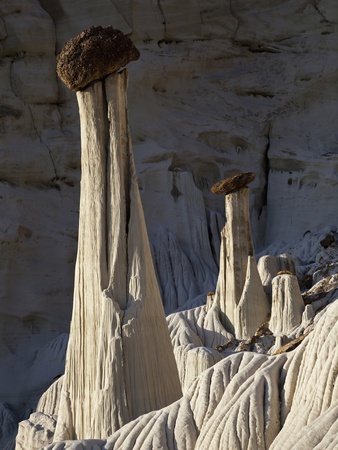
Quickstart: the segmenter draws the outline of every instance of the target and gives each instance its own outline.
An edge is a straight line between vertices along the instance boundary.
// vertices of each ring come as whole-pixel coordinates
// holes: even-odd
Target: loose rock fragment
[[[334,243],[335,243],[335,239],[333,235],[330,232],[325,238],[320,241],[321,246],[326,249],[327,248]]]
[[[94,82],[104,78],[111,74],[116,72],[130,62],[139,59],[140,53],[129,38],[120,31],[115,29],[111,26],[104,27],[100,26],[95,26],[85,30],[77,36],[69,40],[65,45],[57,59],[57,73],[60,78],[68,88],[76,91],[84,88]]]
[[[273,355],[276,355],[284,353],[289,352],[295,349],[305,338],[307,336],[313,331],[313,327],[312,329],[289,342],[278,349]]]
[[[243,173],[240,173],[219,182],[214,185],[211,189],[212,192],[216,194],[223,194],[227,195],[227,194],[235,192],[242,188],[246,186],[254,180],[255,176],[254,172],[247,172]]]
[[[268,335],[272,335],[273,334],[271,330],[269,328],[269,321],[265,322],[257,328],[256,333],[255,331],[255,336],[260,337]]]

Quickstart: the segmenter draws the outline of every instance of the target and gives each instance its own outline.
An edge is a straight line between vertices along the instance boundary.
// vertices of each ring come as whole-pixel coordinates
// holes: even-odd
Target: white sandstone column
[[[102,438],[107,437],[126,423],[144,413],[161,408],[177,400],[181,395],[180,382],[152,260],[136,175],[128,126],[126,93],[128,78],[125,70],[108,76],[102,81],[97,81],[77,93],[81,128],[82,167],[78,251],[75,275],[74,302],[65,373],[54,441],[69,439]],[[102,27],[93,31],[94,38],[101,32]]]
[[[305,307],[300,290],[297,277],[293,275],[283,274],[275,277],[272,281],[272,303],[271,316],[269,324],[269,328],[275,335],[282,334],[286,334],[293,328],[301,323],[303,310],[304,311]]]
[[[246,278],[241,297],[236,309],[235,320],[235,333],[237,339],[247,339],[252,337],[255,333],[258,327],[266,321],[270,311],[270,307],[266,295],[264,291],[258,271],[255,257],[249,255],[248,260]]]
[[[246,339],[252,336],[257,328],[268,318],[269,306],[258,273],[255,258],[251,230],[249,210],[249,189],[246,185],[254,179],[254,173],[245,173],[236,175],[216,184],[212,189],[213,193],[225,194],[226,223],[221,235],[220,269],[216,291],[216,300],[219,304],[221,321],[225,329],[241,339]]]
[[[226,262],[226,285],[224,298],[225,304],[226,323],[228,331],[237,334],[234,328],[236,320],[236,310],[240,300],[246,279],[247,271],[248,257],[253,255],[254,252],[253,247],[249,211],[249,188],[245,187],[233,193],[228,194],[225,199],[226,207],[225,240]]]

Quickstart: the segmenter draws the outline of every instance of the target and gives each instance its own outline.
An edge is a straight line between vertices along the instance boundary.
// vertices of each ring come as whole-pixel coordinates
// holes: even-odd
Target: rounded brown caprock
[[[252,172],[246,172],[244,173],[240,173],[221,181],[217,182],[211,189],[212,192],[216,194],[224,194],[226,195],[237,191],[242,188],[243,188],[253,181],[256,175]]]
[[[57,59],[57,73],[60,78],[68,88],[77,91],[82,89],[96,81],[100,80],[117,71],[132,61],[139,59],[140,53],[131,40],[119,30],[115,29],[111,26],[104,27],[100,26],[94,26],[85,30],[81,33],[67,42],[63,48]]]

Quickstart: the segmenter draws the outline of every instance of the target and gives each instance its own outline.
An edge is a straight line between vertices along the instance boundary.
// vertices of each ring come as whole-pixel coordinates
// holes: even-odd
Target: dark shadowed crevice
[[[166,28],[166,21],[165,14],[163,8],[161,4],[161,0],[157,0],[159,1],[157,2],[159,10],[163,18],[163,22],[162,23],[164,27],[164,35],[166,36],[167,29]]]
[[[63,8],[59,0],[39,0],[39,2],[42,8],[50,15],[54,22],[54,23],[58,20],[63,17],[65,13],[64,12]]]
[[[266,145],[264,150],[262,168],[262,173],[264,173],[265,184],[264,185],[262,189],[262,192],[261,197],[262,199],[261,206],[258,217],[259,220],[265,208],[267,205],[268,198],[269,180],[270,165],[269,156],[271,131],[272,127],[271,123],[267,123],[267,131],[265,135],[267,142],[266,140]]]
[[[320,9],[319,9],[318,5],[319,1],[317,3],[316,0],[314,0],[312,4],[314,8],[317,12],[322,18],[322,21],[326,23],[330,23],[332,24],[336,22],[333,22],[327,19]]]
[[[235,11],[233,5],[233,0],[230,0],[229,3],[229,9],[231,14],[237,22],[236,29],[235,27],[234,33],[232,38],[232,42],[234,43],[238,43],[237,42],[236,38],[238,30],[240,26],[240,19],[236,12]]]

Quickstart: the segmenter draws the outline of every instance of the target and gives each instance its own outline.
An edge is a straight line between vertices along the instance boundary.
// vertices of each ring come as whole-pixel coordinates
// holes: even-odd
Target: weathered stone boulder
[[[82,89],[94,82],[100,80],[124,67],[131,61],[137,60],[141,55],[130,39],[124,35],[121,31],[115,29],[111,26],[104,27],[100,26],[93,26],[83,31],[82,33],[68,41],[63,48],[57,59],[57,72],[59,76],[69,89],[77,90]]]
[[[216,194],[224,194],[226,195],[237,191],[242,188],[243,188],[253,181],[256,175],[252,172],[247,172],[245,173],[240,173],[219,182],[214,185],[211,189],[212,192]]]

